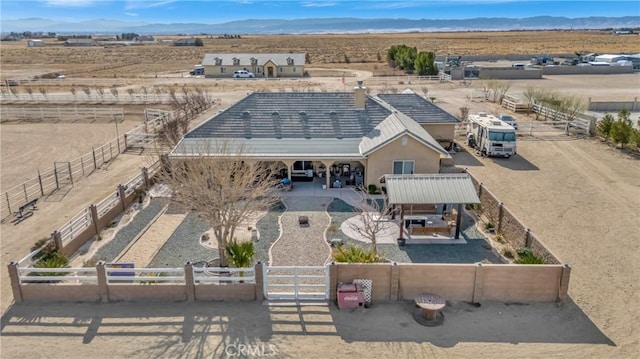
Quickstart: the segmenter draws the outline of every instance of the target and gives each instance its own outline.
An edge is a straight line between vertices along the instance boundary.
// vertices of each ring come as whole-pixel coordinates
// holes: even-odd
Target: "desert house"
[[[28,39],[27,46],[30,47],[43,47],[47,45],[40,39],[30,39],[29,41]]]
[[[212,54],[205,54],[202,64],[205,69],[205,77],[217,78],[222,77],[233,77],[234,71],[241,70],[245,70],[253,73],[257,77],[266,77],[270,78],[279,77],[300,77],[304,76],[305,54],[301,53],[288,53],[274,54],[252,53],[214,53]]]
[[[96,46],[96,44],[95,40],[91,39],[83,38],[70,38],[72,39],[67,39],[64,44],[66,46],[72,46],[76,47],[85,46]]]
[[[188,158],[200,155],[217,156],[215,147],[224,142],[228,148],[226,154],[235,155],[239,147],[243,149],[242,155],[254,160],[273,161],[279,164],[281,175],[293,181],[312,181],[325,188],[334,188],[337,180],[340,187],[349,185],[366,186],[373,184],[379,185],[385,174],[434,174],[440,172],[442,159],[450,160],[450,155],[429,131],[433,130],[436,137],[452,141],[454,128],[459,122],[456,118],[415,93],[371,96],[366,93],[366,88],[360,84],[351,92],[321,93],[253,93],[187,133],[168,156],[174,159]]]

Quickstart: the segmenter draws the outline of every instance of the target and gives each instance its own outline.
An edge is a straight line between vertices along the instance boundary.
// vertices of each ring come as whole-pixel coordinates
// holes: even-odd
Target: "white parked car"
[[[253,78],[256,76],[251,72],[249,72],[245,70],[236,70],[238,71],[234,71],[233,77],[236,78]]]
[[[518,128],[518,124],[516,120],[516,119],[509,115],[501,114],[500,116],[499,114],[499,119],[504,122],[511,126],[515,129],[517,130]]]

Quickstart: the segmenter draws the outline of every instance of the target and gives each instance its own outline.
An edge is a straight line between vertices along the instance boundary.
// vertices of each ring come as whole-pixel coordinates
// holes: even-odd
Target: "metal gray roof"
[[[394,108],[410,117],[415,121],[421,124],[452,123],[459,123],[458,119],[441,108],[435,105],[423,97],[418,95],[415,93],[398,93],[396,94],[391,93],[387,94],[379,94],[376,96]]]
[[[361,138],[369,133],[392,112],[367,95],[365,110],[359,110],[354,107],[354,93],[300,93],[253,93],[224,111],[211,118],[187,134],[184,138],[303,138],[339,138]]]
[[[385,185],[387,189],[389,204],[433,204],[442,203],[455,204],[460,203],[467,204],[480,203],[476,190],[468,174],[463,173],[461,174],[431,174],[399,175],[385,175]]]
[[[366,156],[398,138],[404,134],[409,135],[426,146],[431,148],[437,152],[449,156],[448,152],[420,125],[402,113],[396,111],[375,127],[375,129],[365,137],[363,137],[360,143],[360,152]]]
[[[265,64],[269,61],[271,61],[277,65],[288,65],[287,59],[291,58],[294,65],[305,65],[305,53],[274,53],[270,54],[258,53],[210,53],[206,54],[201,65],[216,65],[215,58],[218,58],[222,60],[222,65],[234,66],[233,59],[235,58],[239,60],[239,65],[235,66],[251,66],[251,59],[253,58],[257,60],[257,65],[261,66]]]
[[[280,159],[294,159],[298,160],[309,159],[317,160],[327,158],[339,158],[352,159],[363,158],[358,149],[360,138],[338,139],[334,138],[312,139],[287,138],[279,139],[272,138],[234,139],[229,139],[227,143],[223,143],[216,139],[198,138],[184,138],[171,152],[171,157],[183,157],[196,156],[206,153],[210,156],[214,156],[217,148],[225,148],[223,155],[238,154],[254,158],[275,160]]]

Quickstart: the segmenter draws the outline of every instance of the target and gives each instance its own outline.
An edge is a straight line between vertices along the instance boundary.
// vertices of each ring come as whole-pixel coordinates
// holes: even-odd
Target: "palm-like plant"
[[[235,239],[226,245],[226,250],[228,257],[229,262],[236,268],[243,268],[251,266],[253,259],[256,255],[254,247],[253,242],[250,241],[238,243]]]

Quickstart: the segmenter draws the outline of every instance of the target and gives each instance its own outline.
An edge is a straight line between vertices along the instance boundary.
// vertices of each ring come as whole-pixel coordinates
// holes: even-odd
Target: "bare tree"
[[[98,87],[96,88],[96,92],[103,100],[104,98],[104,92],[105,94],[104,88],[100,87]]]
[[[86,87],[82,88],[82,91],[86,94],[88,98],[90,98],[91,90],[89,87]]]
[[[385,195],[382,199],[382,203],[378,202],[372,195],[370,195],[366,188],[361,187],[359,192],[360,198],[360,205],[354,207],[354,211],[358,216],[358,221],[348,222],[351,229],[355,231],[371,242],[371,252],[377,256],[377,238],[381,232],[388,228],[390,224],[389,219],[393,211],[393,207],[388,202]]]
[[[539,90],[533,87],[527,87],[527,88],[523,94],[527,103],[527,115],[529,115],[534,106],[535,102],[538,97]]]
[[[110,89],[111,94],[115,97],[117,98],[119,93],[118,94],[118,90],[116,86],[117,85],[113,85]]]
[[[133,88],[129,88],[127,90],[126,88],[126,92],[130,95],[128,96],[133,97],[134,92],[135,92]]]
[[[226,247],[234,238],[236,229],[250,218],[254,218],[257,212],[266,211],[279,200],[277,189],[278,179],[271,175],[275,168],[272,164],[258,161],[245,156],[246,152],[243,146],[228,142],[216,144],[202,145],[206,150],[195,150],[185,159],[171,159],[168,171],[164,171],[160,176],[161,180],[173,189],[172,200],[187,206],[195,213],[208,221],[212,228],[218,245],[221,266],[227,266]]]
[[[40,87],[39,90],[39,91],[46,99],[47,95],[47,89],[44,87]]]
[[[171,106],[174,111],[172,117],[163,123],[163,127],[159,132],[160,141],[166,145],[174,147],[189,129],[190,124],[198,115],[212,106],[214,102],[210,93],[199,88],[191,89],[187,87],[183,87],[179,93],[174,90],[170,91],[171,101]]]
[[[33,97],[33,88],[29,86],[28,86],[26,87],[25,88],[25,92],[31,97]]]
[[[76,93],[76,88],[72,86],[69,90],[70,92],[74,97],[75,99]]]
[[[460,119],[461,121],[466,122],[468,119],[469,112],[469,108],[466,106],[464,106],[459,109],[460,111]]]

